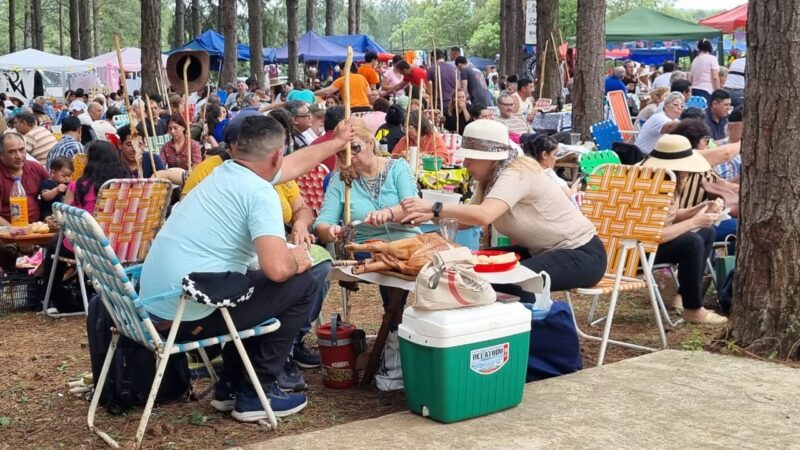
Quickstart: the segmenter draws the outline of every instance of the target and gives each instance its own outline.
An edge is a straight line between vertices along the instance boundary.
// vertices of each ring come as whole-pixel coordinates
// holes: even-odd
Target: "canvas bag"
[[[476,260],[469,249],[465,247],[457,248],[436,253],[430,262],[425,265],[419,273],[416,281],[415,300],[413,307],[419,310],[441,310],[452,309],[489,304],[496,301],[496,293],[490,284],[473,270]]]

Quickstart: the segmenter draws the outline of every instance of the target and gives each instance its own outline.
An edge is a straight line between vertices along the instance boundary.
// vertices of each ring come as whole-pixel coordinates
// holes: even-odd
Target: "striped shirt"
[[[713,170],[702,173],[692,173],[688,174],[685,180],[681,183],[680,192],[678,193],[679,201],[679,207],[682,209],[693,207],[708,199],[702,184],[703,179],[704,181],[715,183],[721,179]]]
[[[72,160],[76,153],[84,153],[84,148],[82,144],[71,136],[69,135],[64,135],[60,141],[52,148],[47,156],[46,165],[47,170],[49,171],[53,160],[58,157],[65,157]]]
[[[730,180],[739,177],[741,173],[741,155],[737,154],[731,161],[725,162],[719,164],[714,167],[715,172],[722,178],[726,180]]]
[[[44,165],[46,162],[50,151],[57,142],[56,138],[50,131],[45,128],[37,125],[24,135],[26,142],[26,150],[39,162]]]

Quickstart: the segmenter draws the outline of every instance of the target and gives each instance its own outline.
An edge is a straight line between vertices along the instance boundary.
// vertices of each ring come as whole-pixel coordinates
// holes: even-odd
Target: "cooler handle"
[[[333,313],[331,317],[331,337],[330,341],[332,346],[337,346],[337,339],[336,332],[337,334],[338,323],[341,319],[339,313]]]

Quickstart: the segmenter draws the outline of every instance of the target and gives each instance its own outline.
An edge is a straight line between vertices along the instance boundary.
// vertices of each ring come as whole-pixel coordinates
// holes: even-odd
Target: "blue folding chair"
[[[699,96],[693,96],[685,103],[686,108],[698,108],[704,110],[707,108],[708,104],[706,98]]]
[[[611,150],[613,142],[625,142],[621,134],[617,125],[612,120],[608,120],[594,124],[590,127],[590,131],[593,137],[597,147],[597,150]]]
[[[248,375],[268,416],[268,428],[276,429],[277,421],[241,340],[277,331],[281,323],[273,317],[257,326],[243,331],[237,331],[226,305],[216,305],[228,328],[229,334],[195,341],[175,342],[178,329],[188,301],[196,301],[194,297],[179,289],[141,300],[134,287],[140,277],[141,265],[123,268],[103,231],[93,217],[87,211],[56,202],[53,206],[54,215],[65,235],[72,242],[76,258],[90,277],[97,294],[113,320],[112,337],[94,393],[87,416],[87,423],[90,430],[116,449],[119,444],[110,436],[94,426],[95,414],[120,336],[124,336],[149,349],[155,354],[157,361],[157,371],[136,433],[134,448],[138,449],[141,445],[154,403],[170,356],[174,354],[221,344],[232,341],[238,351]],[[161,301],[180,298],[166,341],[159,335],[143,305],[144,301]]]

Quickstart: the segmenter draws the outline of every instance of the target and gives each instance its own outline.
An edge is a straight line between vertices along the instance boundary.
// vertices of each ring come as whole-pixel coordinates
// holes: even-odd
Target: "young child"
[[[52,204],[56,202],[62,202],[72,175],[74,169],[71,159],[64,157],[56,157],[51,163],[50,178],[43,181],[39,189],[39,195],[41,215],[42,218],[52,215]]]

